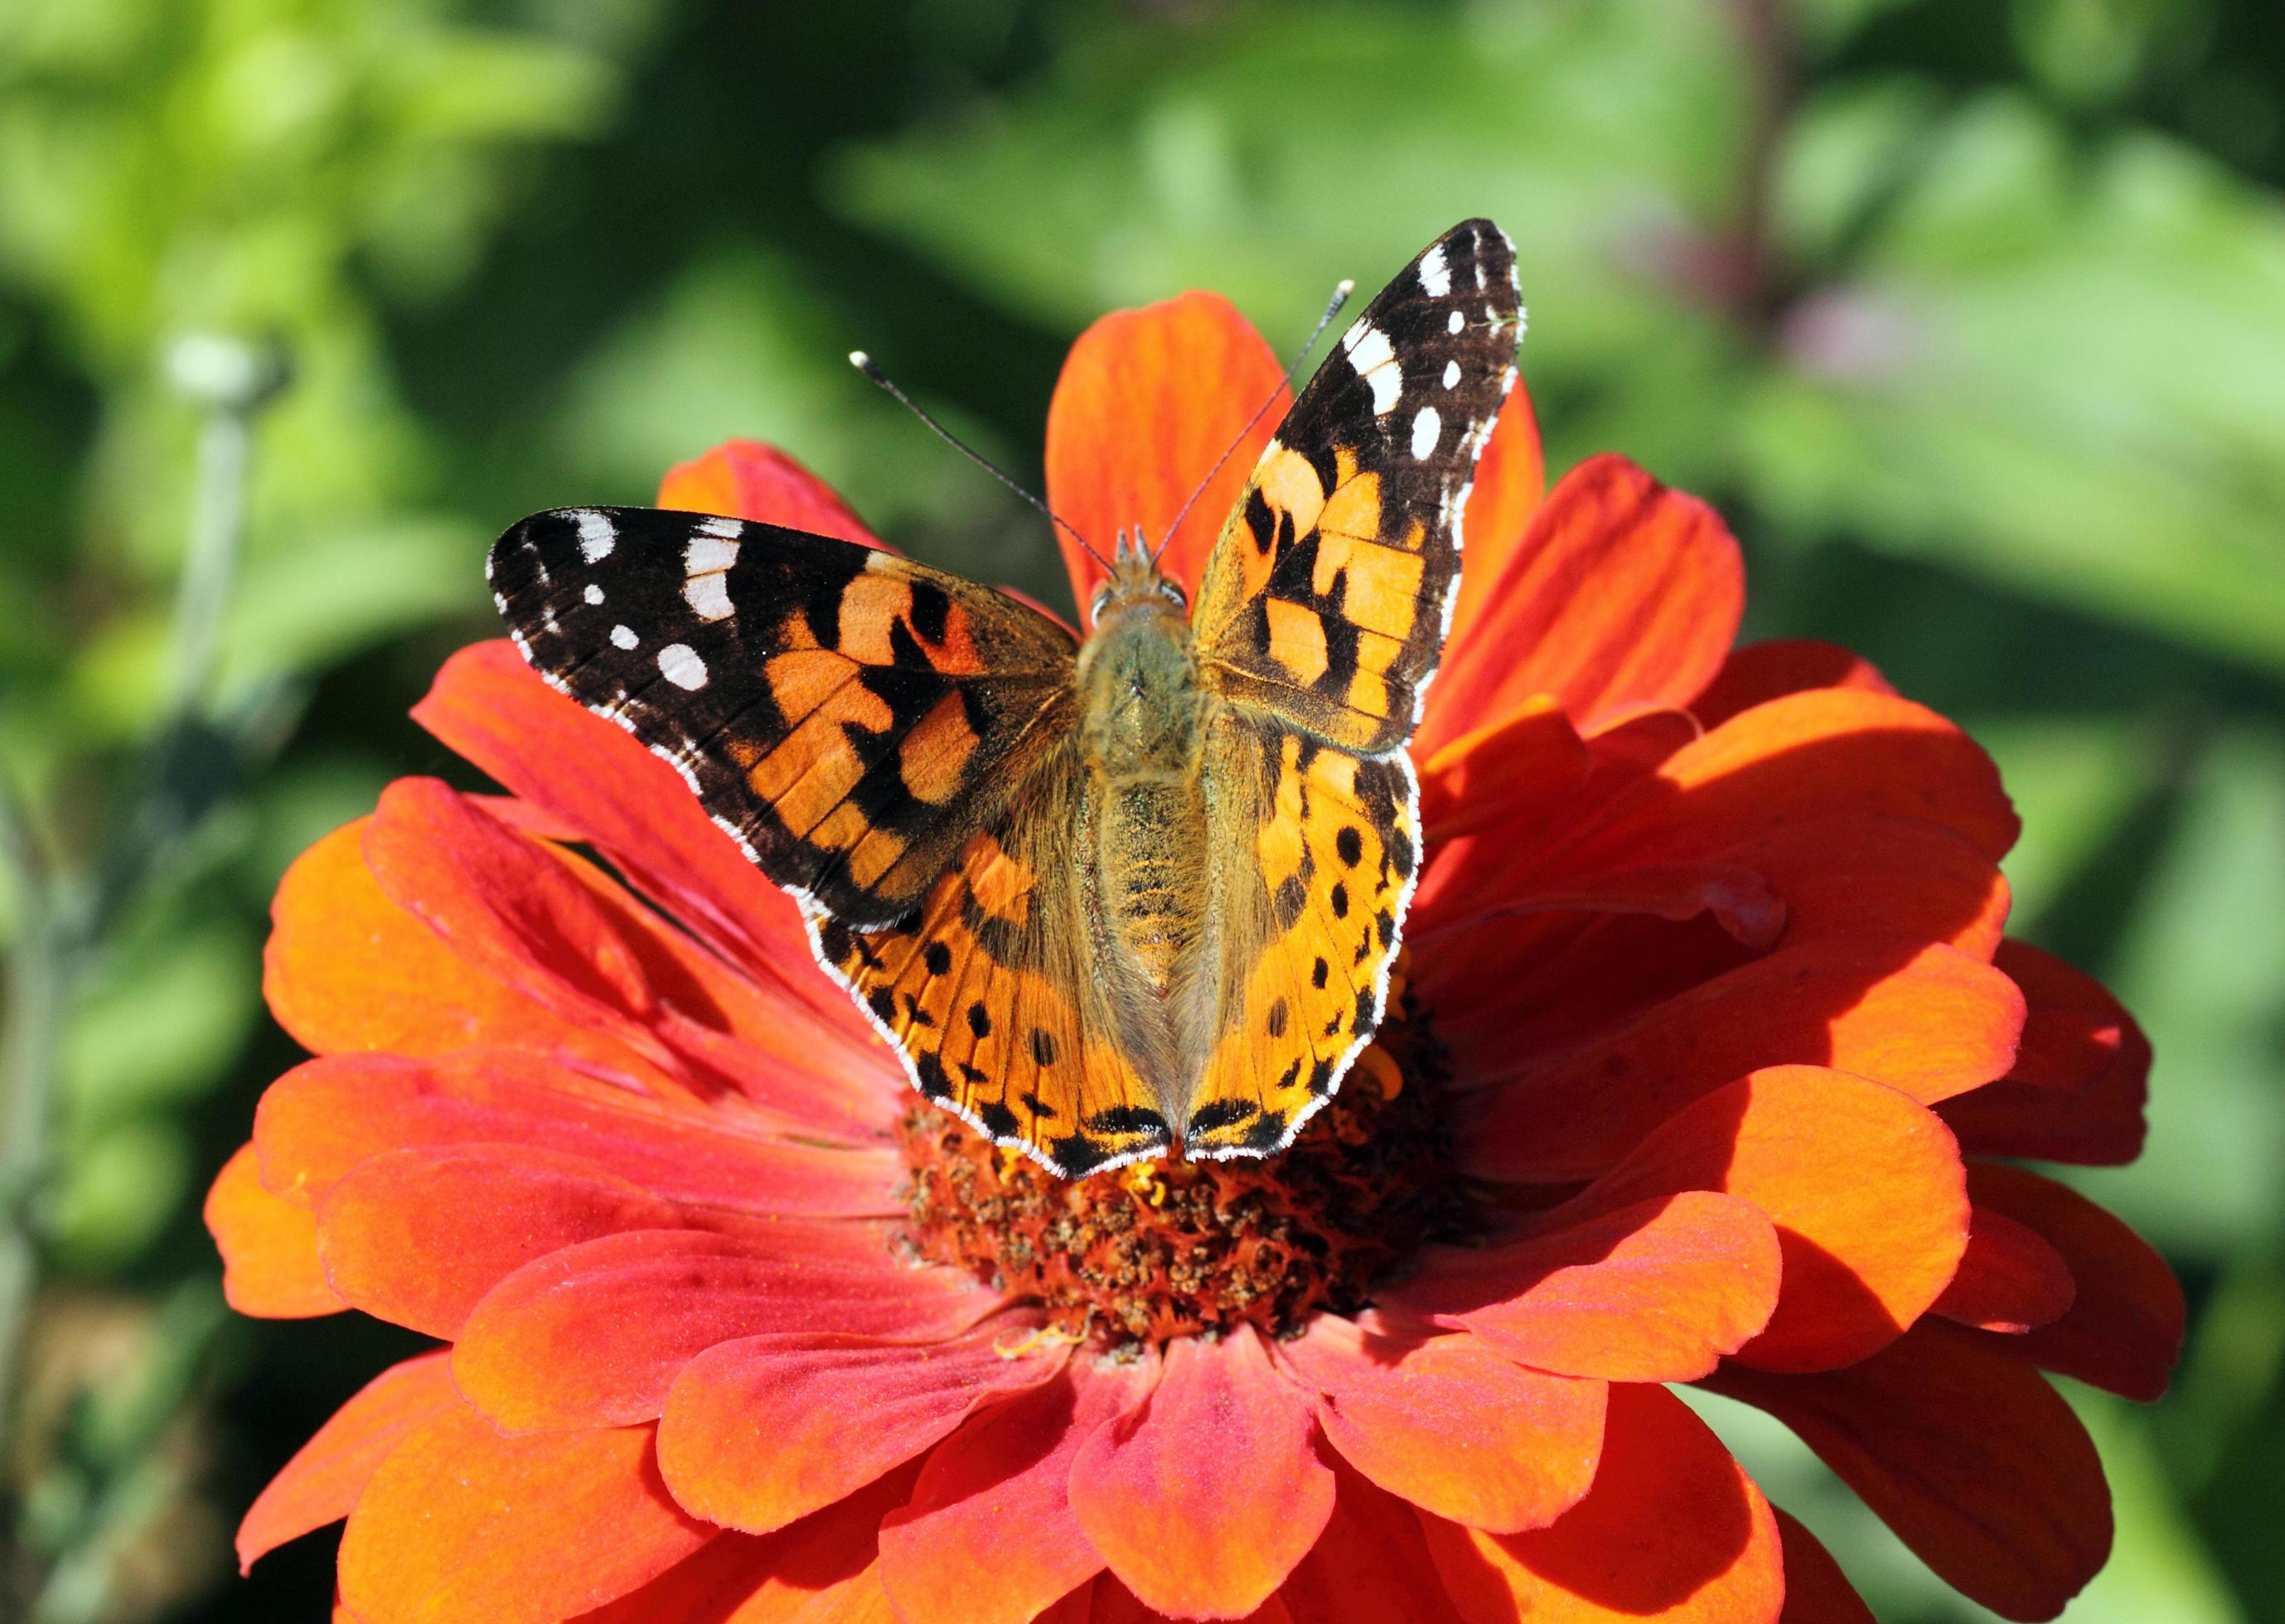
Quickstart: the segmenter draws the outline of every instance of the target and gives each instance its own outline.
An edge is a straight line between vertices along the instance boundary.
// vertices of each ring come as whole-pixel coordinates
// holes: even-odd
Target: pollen
[[[925,1259],[965,1270],[996,1289],[1039,1305],[1052,1334],[1104,1348],[1150,1345],[1251,1323],[1271,1336],[1291,1333],[1318,1311],[1353,1313],[1370,1304],[1373,1289],[1430,1240],[1464,1240],[1477,1229],[1463,1184],[1453,1173],[1441,1055],[1427,1028],[1392,999],[1390,1022],[1357,1059],[1339,1093],[1284,1152],[1263,1160],[1145,1162],[1084,1180],[1066,1181],[984,1140],[950,1114],[918,1105],[903,1120],[901,1138],[909,1169],[907,1241]]]

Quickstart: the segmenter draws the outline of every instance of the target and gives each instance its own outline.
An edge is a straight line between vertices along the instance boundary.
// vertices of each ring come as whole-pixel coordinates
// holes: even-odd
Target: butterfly
[[[883,550],[735,518],[618,507],[551,510],[512,526],[491,549],[488,572],[501,614],[524,658],[557,689],[620,725],[678,770],[714,821],[802,908],[817,956],[900,1055],[920,1094],[1066,1178],[1179,1149],[1191,1158],[1274,1154],[1330,1099],[1378,1022],[1421,855],[1416,776],[1404,749],[1440,655],[1456,590],[1472,471],[1509,388],[1521,321],[1512,244],[1489,221],[1467,220],[1424,249],[1347,331],[1270,439],[1207,559],[1193,612],[1136,537],[1121,537],[1084,640],[1016,599]]]

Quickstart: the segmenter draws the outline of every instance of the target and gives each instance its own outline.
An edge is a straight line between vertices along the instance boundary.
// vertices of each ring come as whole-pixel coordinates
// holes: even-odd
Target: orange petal
[[[2137,1400],[2150,1401],[2163,1396],[2183,1344],[2186,1309],[2181,1289],[2163,1259],[2115,1215],[2061,1184],[2030,1172],[1988,1164],[1970,1163],[1969,1189],[1981,1215],[1986,1208],[2030,1228],[2053,1246],[2076,1282],[2076,1294],[2065,1314],[2006,1344],[2019,1357]]]
[[[1776,1624],[1786,1586],[1778,1525],[1762,1494],[1710,1432],[1681,1401],[1655,1385],[1613,1388],[1603,1462],[1590,1495],[1551,1527],[1522,1534],[1496,1534],[1423,1517],[1428,1545],[1460,1619],[1470,1624],[1512,1624],[1520,1617],[1540,1624],[1654,1620],[1685,1624]]]
[[[404,1440],[376,1471],[348,1521],[339,1562],[342,1598],[368,1624],[452,1624],[481,1618],[487,1624],[551,1624],[624,1595],[689,1556],[719,1532],[681,1513],[658,1477],[649,1426],[506,1440],[464,1406],[428,1423]]]
[[[1442,746],[1419,766],[1422,825],[1431,846],[1495,828],[1505,839],[1529,845],[1546,830],[1567,826],[1578,817],[1577,793],[1593,766],[1593,757],[1553,695],[1529,698],[1505,716]]]
[[[1606,1385],[1527,1371],[1466,1334],[1417,1339],[1370,1335],[1349,1320],[1321,1314],[1301,1338],[1278,1345],[1278,1357],[1316,1393],[1319,1428],[1346,1459],[1376,1485],[1439,1516],[1479,1527],[1510,1532],[1547,1525],[1589,1490],[1599,1455]]]
[[[1103,1567],[1103,1558],[1087,1539],[1070,1507],[1069,1478],[1079,1447],[1096,1428],[1141,1404],[1155,1377],[1155,1367],[1080,1360],[1055,1380],[974,1417],[929,1455],[907,1505],[889,1514],[879,1533],[885,1585],[906,1617],[941,1624],[1025,1624]]]
[[[876,549],[884,547],[832,489],[787,452],[761,442],[734,438],[671,469],[662,482],[656,505],[664,509],[729,516],[838,538]]]
[[[1705,1385],[1768,1410],[1798,1433],[1939,1576],[1975,1601],[2012,1620],[2050,1619],[2099,1570],[2108,1553],[2113,1528],[2108,1493],[2093,1446],[2069,1406],[2037,1372],[2001,1348],[2016,1344],[1930,1318],[1873,1358],[1846,1369],[1820,1374],[1774,1376],[1728,1367]]]
[[[1530,521],[1546,497],[1543,447],[1535,410],[1524,383],[1518,381],[1499,410],[1493,429],[1480,455],[1463,514],[1463,569],[1446,639],[1448,647],[1461,645],[1492,603],[1495,583],[1504,579],[1512,560],[1530,537]]]
[[[2132,1016],[2100,982],[2050,954],[2017,940],[2003,942],[1994,961],[2017,983],[2027,1001],[2027,1018],[2015,1063],[2003,1080],[2073,1092],[2093,1086],[2116,1067],[2132,1063],[2134,1048],[2148,1047]]]
[[[1873,1615],[1827,1549],[1796,1518],[1780,1508],[1772,1508],[1782,1538],[1786,1603],[1779,1624],[1876,1624]]]
[[[1465,1139],[1469,1170],[1483,1175],[1537,1183],[1593,1176],[1612,1165],[1653,1128],[1698,1098],[1752,1071],[1780,1064],[1820,1065],[1874,1079],[1926,1104],[1979,1087],[2006,1071],[2024,1016],[2021,995],[2005,975],[1953,948],[1906,942],[1781,949],[1669,1000],[1620,1030],[1553,1063],[1520,1055],[1509,1081],[1485,1094],[1481,1117]]]
[[[1570,1204],[1578,1212],[1603,1212],[1679,1189],[1719,1189],[1753,1203],[1774,1222],[1783,1258],[1782,1291],[1769,1326],[1738,1354],[1741,1361],[1771,1369],[1820,1369],[1853,1362],[1890,1342],[1934,1303],[1953,1278],[1970,1230],[1965,1173],[1952,1137],[1935,1115],[1892,1089],[1843,1072],[1799,1065],[1759,1071],[1708,1095],[1659,1127],[1620,1165]]]
[[[1421,731],[1419,749],[1429,755],[1448,741],[1499,718],[1531,695],[1554,694],[1583,734],[1594,734],[1641,710],[1686,706],[1717,671],[1733,637],[1743,606],[1742,565],[1736,544],[1710,506],[1659,483],[1621,456],[1592,457],[1567,474],[1535,514],[1521,545],[1503,561],[1499,576],[1482,585],[1486,606],[1464,639],[1449,645]],[[1476,530],[1472,501],[1465,523]]]
[[[2123,1165],[2140,1156],[2148,1128],[2144,1115],[2151,1052],[2148,1041],[2131,1016],[2094,979],[2024,944],[2004,942],[1995,961],[2024,992],[2028,1008],[2024,1039],[2015,1064],[2003,1080],[1943,1104],[1939,1109],[1970,1153],[2106,1165]]]
[[[1217,1344],[1182,1338],[1170,1345],[1162,1378],[1145,1408],[1103,1424],[1082,1444],[1071,1474],[1070,1502],[1080,1524],[1117,1577],[1147,1604],[1186,1617],[1240,1618],[1268,1600],[1315,1542],[1332,1512],[1336,1479],[1313,1442],[1309,1398],[1275,1372],[1257,1333],[1244,1324]]]
[[[845,1616],[842,1609],[883,1604],[876,1558],[877,1529],[884,1512],[902,1502],[911,1490],[914,1471],[908,1467],[770,1536],[723,1533],[694,1555],[647,1584],[596,1611],[582,1614],[570,1624],[820,1624],[820,1620]]]
[[[365,861],[362,839],[372,820],[365,818],[337,829],[305,851],[287,871],[273,903],[274,929],[265,953],[264,992],[272,1015],[302,1047],[317,1054],[368,1051],[423,1055],[486,1044],[549,1051],[609,1073],[636,1063],[623,1046],[604,1036],[568,1026],[525,995],[474,971],[434,930],[384,895]]]
[[[1471,1332],[1504,1356],[1543,1371],[1625,1382],[1683,1380],[1704,1374],[1763,1330],[1779,1298],[1780,1253],[1769,1219],[1746,1200],[1700,1191],[1686,1191],[1607,1212],[1579,1213],[1558,1207],[1528,1236],[1472,1251],[1438,1247],[1424,1254],[1417,1275],[1384,1293],[1386,1299],[1406,1310]]]
[[[300,1318],[338,1313],[349,1306],[327,1282],[318,1258],[315,1215],[263,1188],[255,1147],[250,1143],[232,1155],[211,1188],[204,1204],[204,1220],[224,1259],[225,1300],[238,1312],[256,1317]]]
[[[789,897],[765,877],[708,817],[672,768],[635,742],[631,735],[546,686],[504,639],[465,647],[448,660],[412,715],[430,733],[532,806],[580,831],[635,886],[724,952],[751,977],[806,1043],[848,1058],[818,1067],[825,1073],[882,1055],[851,1000],[814,970],[806,931]]]
[[[1166,547],[1160,565],[1194,600],[1204,561],[1290,400],[1280,385],[1284,368],[1263,339],[1229,302],[1213,293],[1192,292],[1145,308],[1105,315],[1080,335],[1066,359],[1050,404],[1046,437],[1047,498],[1049,506],[1108,559],[1119,530],[1137,529],[1154,547],[1218,459],[1230,452]],[[1103,568],[1058,531],[1083,628]],[[1273,402],[1249,430],[1245,425],[1266,400]]]
[[[235,1538],[241,1574],[263,1555],[287,1542],[349,1515],[369,1480],[390,1451],[413,1431],[461,1406],[450,1377],[445,1352],[409,1358],[381,1373],[336,1411],[265,1487],[245,1515]]]
[[[1338,1488],[1331,1517],[1320,1538],[1269,1603],[1296,1624],[1391,1624],[1449,1617],[1451,1604],[1439,1580],[1414,1510],[1403,1499],[1380,1491],[1346,1465],[1335,1463]]]
[[[346,1301],[375,1316],[436,1337],[452,1338],[484,1293],[526,1263],[569,1245],[621,1231],[673,1228],[682,1220],[672,1204],[579,1158],[509,1146],[477,1145],[392,1152],[368,1159],[334,1186],[318,1212],[319,1250],[329,1282]]]
[[[1689,707],[1705,727],[1709,729],[1756,705],[1792,694],[1822,688],[1839,688],[1891,694],[1896,692],[1872,663],[1845,647],[1808,639],[1779,639],[1741,647],[1731,652],[1712,681]]]
[[[897,1345],[834,1333],[761,1336],[718,1344],[687,1363],[671,1388],[659,1429],[660,1463],[678,1502],[698,1516],[743,1531],[766,1534],[832,1503],[934,1447],[978,1408],[1052,1378],[1064,1363],[1060,1347],[1016,1352],[1031,1325],[998,1318],[951,1340]]]
[[[768,1140],[734,1127],[726,1113],[657,1100],[573,1072],[539,1055],[516,1050],[471,1050],[428,1060],[368,1055],[326,1056],[299,1065],[265,1091],[256,1114],[255,1140],[267,1181],[315,1204],[359,1162],[393,1149],[491,1143],[579,1157],[671,1201],[791,1216],[888,1216],[901,1165],[892,1152]]]
[[[929,1339],[972,1325],[997,1299],[949,1269],[900,1267],[882,1225],[772,1220],[722,1235],[684,1229],[635,1230],[556,1251],[501,1280],[467,1319],[455,1352],[454,1376],[462,1392],[497,1424],[512,1432],[624,1424],[656,1417],[667,1405],[670,1390],[695,1358],[718,1345],[770,1333],[811,1332]]]
[[[1984,1205],[1974,1211],[1969,1243],[1953,1278],[1933,1306],[1933,1311],[1956,1322],[1990,1331],[2016,1336],[2056,1319],[2070,1306],[2076,1290],[2070,1269],[2057,1251],[2036,1231]]]

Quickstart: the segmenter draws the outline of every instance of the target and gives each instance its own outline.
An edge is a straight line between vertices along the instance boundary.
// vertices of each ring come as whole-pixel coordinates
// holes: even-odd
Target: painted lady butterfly
[[[925,1096],[1068,1177],[1166,1152],[1212,1157],[1275,1153],[1331,1095],[1377,1024],[1420,856],[1416,781],[1404,749],[1438,660],[1458,577],[1463,510],[1478,457],[1511,384],[1520,318],[1511,243],[1489,221],[1469,220],[1429,246],[1347,332],[1272,438],[1208,559],[1195,614],[1135,540],[1122,542],[1086,640],[1005,595],[880,550],[735,519],[636,509],[563,509],[524,519],[495,545],[489,576],[518,647],[545,678],[675,765],[719,826],[805,908],[820,960],[868,1010]]]

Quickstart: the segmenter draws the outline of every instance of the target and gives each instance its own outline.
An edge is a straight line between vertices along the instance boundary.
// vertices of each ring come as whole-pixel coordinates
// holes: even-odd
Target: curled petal
[[[1751,1202],[1773,1221],[1783,1257],[1782,1290],[1770,1323],[1737,1357],[1771,1369],[1818,1369],[1854,1362],[1890,1342],[1934,1303],[1955,1275],[1970,1228],[1965,1173],[1953,1138],[1934,1114],[1890,1088],[1840,1071],[1811,1067],[1777,1067],[1755,1072],[1705,1097],[1658,1128],[1621,1163],[1570,1204],[1576,1212],[1602,1212],[1678,1189],[1716,1189]]]
[[[1820,1374],[1775,1376],[1728,1367],[1705,1385],[1768,1410],[1793,1429],[1945,1581],[2006,1618],[2051,1619],[2097,1572],[2108,1554],[2112,1531],[2109,1495],[2093,1444],[2069,1408],[2041,1376],[2002,1348],[2015,1343],[1928,1319],[1887,1349],[1852,1367]]]
[[[1777,639],[1732,649],[1711,683],[1698,695],[1689,707],[1708,730],[1752,707],[1795,693],[1832,687],[1892,695],[1896,691],[1870,663],[1845,647],[1809,639]]]
[[[1049,407],[1046,444],[1047,501],[1107,560],[1119,531],[1140,530],[1149,545],[1166,544],[1160,567],[1194,599],[1205,559],[1288,403],[1281,382],[1284,369],[1260,335],[1224,298],[1196,291],[1166,302],[1103,317],[1082,333],[1067,357]],[[1091,623],[1090,600],[1103,568],[1058,531],[1083,627]],[[1168,527],[1225,451],[1230,454],[1190,508],[1179,533],[1167,539]],[[1271,403],[1249,429],[1248,420],[1264,402]]]
[[[929,1455],[907,1506],[888,1515],[880,1530],[883,1581],[904,1616],[946,1624],[1025,1624],[1104,1566],[1071,1509],[1068,1480],[1080,1447],[1097,1428],[1142,1404],[1156,1376],[1155,1364],[1120,1365],[1081,1357],[1048,1384],[976,1416]]]
[[[1686,1624],[1776,1624],[1786,1590],[1779,1533],[1767,1501],[1711,1432],[1681,1401],[1655,1385],[1613,1388],[1603,1462],[1590,1495],[1549,1528],[1498,1535],[1423,1516],[1428,1545],[1459,1617],[1469,1624],[1512,1624],[1519,1618],[1581,1624],[1649,1619]]]
[[[719,1234],[682,1229],[636,1230],[556,1251],[503,1279],[469,1315],[456,1348],[453,1373],[463,1393],[497,1424],[517,1432],[628,1423],[658,1417],[686,1365],[716,1345],[772,1333],[807,1332],[929,1339],[960,1330],[988,1313],[996,1300],[947,1269],[901,1267],[891,1259],[883,1227],[782,1220]]]
[[[2068,1268],[2077,1288],[2065,1312],[2005,1344],[2009,1350],[2043,1367],[2143,1402],[2162,1397],[2182,1347],[2186,1310],[2181,1288],[2162,1257],[2122,1221],[2100,1206],[2056,1181],[2022,1169],[1977,1163],[1969,1167],[1969,1189],[1981,1215],[1986,1210],[2015,1220],[2050,1244]]]
[[[327,1282],[318,1256],[316,1219],[307,1209],[264,1189],[255,1146],[241,1147],[225,1165],[206,1198],[202,1217],[224,1261],[224,1299],[239,1312],[257,1317],[302,1318],[337,1313],[349,1306]]]
[[[1276,1373],[1252,1328],[1243,1326],[1216,1344],[1185,1338],[1170,1345],[1162,1378],[1144,1408],[1100,1425],[1082,1445],[1072,1467],[1070,1503],[1081,1526],[1119,1579],[1150,1606],[1185,1617],[1239,1618],[1262,1604],[1288,1577],[1323,1530],[1333,1509],[1335,1476],[1316,1453],[1309,1397]]]
[[[733,439],[671,469],[662,482],[656,505],[664,509],[729,516],[835,537],[879,550],[883,546],[833,490],[790,455],[777,447],[752,440]]]
[[[2140,1155],[2146,1134],[2145,1108],[2152,1050],[2132,1016],[2093,978],[2023,943],[2003,942],[1994,962],[2024,991],[2028,1008],[2024,1036],[2015,1063],[2003,1079],[1938,1107],[1970,1153],[2104,1165],[2125,1164]]]
[[[1989,1207],[1980,1205],[1974,1211],[1970,1237],[1957,1273],[1933,1306],[1933,1311],[1959,1322],[1986,1330],[2017,1336],[2056,1319],[2069,1308],[2077,1290],[2069,1268],[2055,1248],[2036,1231]]]
[[[680,1505],[712,1522],[749,1532],[770,1533],[834,1502],[931,1448],[980,1408],[1052,1378],[1062,1364],[1061,1348],[1022,1345],[1029,1325],[998,1319],[945,1342],[878,1343],[836,1333],[763,1335],[717,1345],[687,1363],[671,1385],[659,1428],[659,1455],[666,1479]]]
[[[1827,1549],[1799,1520],[1780,1508],[1772,1507],[1782,1538],[1786,1603],[1779,1624],[1876,1624],[1873,1615]]]
[[[366,1624],[445,1624],[480,1618],[489,1624],[549,1624],[615,1600],[683,1561],[719,1532],[681,1513],[659,1480],[649,1427],[504,1439],[472,1410],[462,1406],[412,1432],[381,1463],[351,1513],[339,1558],[342,1600]]]
[[[1588,1491],[1599,1457],[1606,1388],[1600,1381],[1571,1379],[1522,1369],[1465,1333],[1421,1339],[1375,1335],[1337,1315],[1316,1318],[1305,1336],[1278,1346],[1278,1355],[1317,1395],[1318,1427],[1348,1463],[1374,1483],[1433,1514],[1474,1526],[1510,1533],[1550,1523]]]
[[[463,1407],[451,1381],[446,1353],[439,1352],[406,1360],[382,1372],[338,1409],[275,1477],[249,1508],[237,1532],[236,1548],[242,1574],[261,1557],[287,1542],[349,1516],[371,1478],[395,1447],[418,1428]]]
[[[1953,948],[1908,942],[1786,947],[1672,997],[1610,1035],[1550,1062],[1530,1054],[1517,1057],[1503,1087],[1485,1092],[1479,1122],[1464,1142],[1472,1172],[1531,1182],[1595,1175],[1613,1165],[1656,1125],[1716,1088],[1759,1068],[1786,1064],[1818,1065],[1877,1080],[1925,1104],[1975,1088],[2006,1072],[2024,1019],[2022,995],[2003,973]]]
[[[1384,1294],[1403,1310],[1469,1331],[1509,1359],[1549,1372],[1625,1382],[1662,1382],[1701,1376],[1763,1329],[1779,1298],[1780,1253],[1770,1220],[1750,1202],[1694,1189],[1600,1212],[1555,1209],[1531,1235],[1475,1252],[1442,1248],[1425,1253],[1418,1275]]]
[[[1594,734],[1639,711],[1687,705],[1717,671],[1743,610],[1743,565],[1735,542],[1710,506],[1662,486],[1623,457],[1592,457],[1566,475],[1534,514],[1522,545],[1503,560],[1500,576],[1487,584],[1483,613],[1449,647],[1421,732],[1421,749],[1429,755],[1453,736],[1498,719],[1523,700],[1543,693],[1556,695],[1583,733]],[[1478,530],[1472,503],[1465,522],[1472,535]]]

